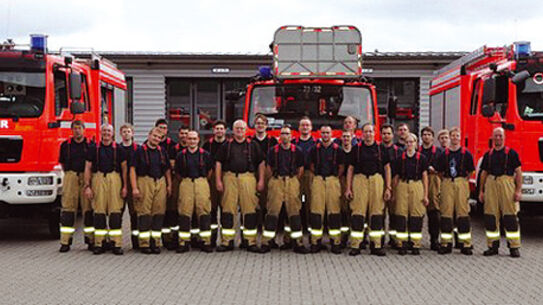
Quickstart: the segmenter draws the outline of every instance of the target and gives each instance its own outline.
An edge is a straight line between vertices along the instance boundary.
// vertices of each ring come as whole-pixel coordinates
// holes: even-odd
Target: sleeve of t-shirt
[[[300,147],[296,147],[296,166],[297,168],[305,166],[304,165],[304,156],[303,152]]]
[[[130,167],[135,167],[136,169],[139,165],[140,161],[139,161],[143,152],[143,148],[142,147],[138,147],[134,153],[132,155],[131,160],[129,163]]]
[[[346,154],[345,153],[341,148],[338,148],[337,161],[336,159],[337,164],[342,165],[345,163]]]
[[[68,144],[67,142],[63,142],[61,145],[60,149],[59,158],[59,163],[66,165],[67,159],[67,152]]]
[[[273,168],[273,160],[274,148],[272,147],[267,151],[266,156],[266,165],[272,166]]]
[[[446,164],[445,166],[446,161],[445,157],[446,159],[445,153],[442,153],[437,156],[437,159],[435,163],[435,170],[438,172],[444,173],[445,172]]]
[[[204,159],[206,168],[206,172],[208,172],[213,169],[213,159],[211,157],[210,153],[207,151],[205,151],[204,155]]]
[[[388,155],[386,148],[383,144],[380,144],[380,148],[382,164],[385,165],[390,163],[389,153]]]
[[[222,164],[226,161],[227,150],[229,145],[227,144],[229,143],[225,143],[225,144],[220,146],[214,159]]]
[[[482,163],[481,164],[481,169],[486,171],[487,173],[490,172],[490,165],[487,163],[489,163],[488,156],[489,153],[488,152],[484,154]]]
[[[96,159],[97,148],[96,144],[93,144],[89,145],[89,148],[87,152],[86,160],[92,163],[94,163]]]
[[[356,157],[359,153],[359,146],[355,146],[351,151],[351,153],[349,155],[349,165],[356,166]]]
[[[179,174],[183,173],[182,172],[182,170],[181,166],[182,162],[181,157],[182,159],[182,154],[178,154],[176,157],[174,165],[175,172]]]
[[[515,150],[511,150],[510,153],[510,159],[509,163],[512,168],[515,169],[522,165],[521,164],[520,158],[518,154]]]
[[[171,163],[167,161],[169,160],[170,160],[168,152],[164,150],[161,151],[161,152],[163,156],[164,160],[166,160],[166,162],[163,163],[165,163],[164,166],[163,165],[165,171],[169,169],[171,169]]]
[[[396,158],[392,163],[392,174],[395,176],[400,174],[401,166],[401,156],[400,158]]]
[[[261,162],[265,160],[264,151],[263,153],[259,145],[255,142],[251,142],[252,148],[253,149],[252,152],[255,163],[255,166],[258,166]]]
[[[120,147],[120,145],[117,145],[116,148],[118,155],[119,164],[120,164],[124,161],[127,161],[127,154],[128,150],[126,150]]]
[[[421,172],[427,171],[429,167],[429,163],[427,158],[423,155],[421,155]]]
[[[316,146],[312,146],[314,147],[310,148],[308,155],[308,164],[316,164],[317,162],[317,150]]]
[[[470,152],[466,152],[465,164],[464,165],[466,170],[469,172],[475,171],[474,161],[473,156]]]

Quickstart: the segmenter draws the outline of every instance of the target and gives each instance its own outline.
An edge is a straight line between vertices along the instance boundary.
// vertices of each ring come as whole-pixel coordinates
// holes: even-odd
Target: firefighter
[[[450,145],[439,157],[436,164],[436,169],[442,177],[440,193],[441,229],[441,245],[438,251],[439,254],[447,254],[452,252],[454,218],[458,228],[458,234],[459,242],[462,243],[461,253],[465,255],[472,255],[471,228],[469,212],[470,208],[468,200],[470,195],[470,191],[468,179],[475,169],[472,155],[466,148],[461,146],[461,133],[459,127],[454,127],[449,130]]]
[[[503,128],[499,127],[493,130],[492,138],[493,142],[493,148],[489,151],[485,153],[481,166],[479,200],[484,203],[484,219],[488,249],[484,252],[484,256],[490,256],[497,255],[500,242],[500,221],[503,225],[510,252],[510,256],[515,258],[520,256],[520,248],[521,244],[519,223],[517,218],[518,204],[521,198],[522,178],[521,162],[518,153],[514,150],[505,146],[505,134]]]
[[[311,191],[310,222],[311,230],[311,252],[316,253],[320,251],[321,247],[321,243],[324,231],[323,219],[327,215],[328,227],[328,234],[330,238],[331,252],[335,254],[341,254],[341,233],[340,229],[341,223],[341,189],[339,177],[343,175],[345,155],[343,151],[338,144],[332,142],[332,126],[324,124],[320,129],[321,140],[310,150],[310,168],[314,175]]]
[[[291,229],[290,236],[294,244],[294,251],[298,253],[304,254],[308,252],[304,246],[302,239],[303,235],[300,215],[301,201],[299,196],[300,186],[300,178],[302,178],[305,159],[301,148],[291,143],[292,135],[291,127],[285,124],[280,131],[280,144],[277,144],[269,149],[267,155],[267,170],[270,174],[270,178],[268,184],[268,197],[267,214],[265,218],[265,224],[262,236],[262,243],[261,252],[265,253],[270,251],[270,243],[276,236],[279,213],[284,205],[288,216]]]
[[[218,210],[220,205],[221,199],[221,193],[217,191],[215,181],[215,157],[219,149],[226,141],[226,132],[227,126],[225,122],[220,120],[214,122],[212,128],[213,136],[209,140],[204,143],[203,147],[206,151],[210,153],[210,157],[212,158],[212,163],[213,167],[211,175],[209,179],[211,200],[211,233],[212,231],[211,239],[211,243],[212,247],[215,247],[217,242],[218,222]]]
[[[223,193],[221,205],[221,244],[217,249],[218,252],[230,251],[234,249],[234,239],[235,235],[234,218],[237,214],[238,206],[240,206],[244,225],[242,234],[248,241],[248,245],[247,250],[251,252],[261,252],[256,243],[257,233],[257,220],[256,207],[258,203],[257,191],[262,191],[264,187],[264,178],[265,164],[263,155],[258,144],[245,137],[247,126],[245,122],[241,120],[236,120],[233,125],[233,138],[228,140],[218,151],[216,159],[216,186],[218,191]],[[254,175],[258,172],[258,181]]]
[[[409,126],[405,123],[400,123],[396,128],[397,140],[396,145],[404,149],[406,148],[406,143],[408,135],[409,137],[410,131]]]
[[[360,244],[364,237],[364,220],[369,217],[369,230],[371,255],[385,256],[386,254],[381,244],[381,239],[384,235],[384,201],[391,199],[391,172],[388,155],[383,144],[375,142],[375,132],[374,127],[371,123],[367,123],[362,126],[363,137],[363,141],[358,143],[351,154],[351,159],[347,174],[347,184],[345,197],[350,200],[351,216],[351,250],[349,254],[353,256],[360,254]]]
[[[343,122],[343,131],[347,131],[350,133],[351,137],[351,145],[353,146],[357,144],[358,143],[358,139],[356,136],[356,130],[358,126],[359,120],[353,116],[349,115],[347,116],[346,116]],[[340,138],[336,138],[335,140],[334,138],[334,143],[335,143],[341,146],[344,139]]]
[[[180,182],[178,195],[179,233],[179,246],[175,252],[182,253],[189,251],[190,248],[189,243],[191,239],[191,221],[194,211],[199,219],[199,235],[203,243],[200,247],[201,250],[208,253],[213,251],[211,244],[211,219],[210,215],[211,207],[210,189],[208,181],[212,167],[212,160],[208,152],[203,149],[198,147],[200,139],[199,134],[195,131],[189,131],[186,138],[189,147],[183,149],[176,157],[175,168],[175,172]]]
[[[428,195],[429,203],[427,207],[428,227],[428,232],[430,236],[431,250],[438,251],[439,247],[440,221],[440,211],[439,202],[441,179],[436,170],[436,163],[439,156],[443,151],[442,149],[434,145],[434,130],[430,127],[426,127],[421,130],[421,136],[422,144],[417,151],[425,156],[428,163]]]
[[[388,124],[383,124],[381,127],[381,132],[382,142],[388,155],[391,164],[395,164],[395,161],[400,158],[403,151],[403,149],[399,146],[394,143],[394,129],[392,125]],[[396,248],[397,243],[396,239],[398,218],[395,213],[394,206],[394,198],[390,198],[389,200],[385,201],[385,212],[388,213],[389,224],[388,229],[389,240],[389,244],[391,248]],[[395,167],[391,165],[391,176],[394,177],[395,173]],[[395,193],[395,189],[393,185],[392,195],[396,194]]]
[[[139,234],[137,222],[137,214],[134,207],[134,201],[132,195],[132,188],[129,179],[131,178],[127,177],[127,180],[123,180],[123,186],[126,185],[127,187],[127,195],[125,198],[125,203],[123,206],[123,215],[124,213],[124,208],[127,206],[130,218],[131,240],[132,248],[136,250],[139,249],[138,236]],[[124,152],[127,162],[127,168],[129,168],[132,158],[138,147],[133,138],[134,132],[134,127],[128,123],[124,123],[120,128],[120,132],[122,140],[119,146]]]
[[[175,250],[177,247],[179,242],[178,237],[179,228],[178,223],[178,213],[177,204],[179,193],[179,182],[180,184],[179,176],[175,174],[175,169],[174,165],[177,156],[181,151],[187,147],[187,136],[189,129],[185,125],[181,125],[178,130],[178,142],[174,145],[169,146],[168,154],[172,171],[172,194],[168,197],[167,202],[164,223],[162,229],[162,237],[165,248],[169,250]],[[197,238],[194,235],[199,233],[197,223],[192,225],[191,233],[193,234],[193,240]],[[194,240],[194,245],[196,246],[198,240]]]
[[[441,149],[444,150],[449,146],[449,132],[447,129],[443,129],[439,131],[437,137]]]
[[[303,175],[301,179],[300,193],[302,202],[302,208],[300,213],[302,220],[302,224],[304,232],[309,232],[309,220],[308,222],[310,206],[311,188],[313,178],[313,174],[310,170],[309,166],[309,152],[315,146],[316,140],[311,136],[312,128],[312,122],[310,118],[305,116],[300,119],[298,131],[300,132],[299,138],[294,141],[295,145],[299,146],[304,154],[305,162]],[[290,233],[290,227],[286,224],[285,229],[286,233]]]
[[[412,243],[411,253],[414,255],[420,255],[420,251],[422,236],[423,218],[426,212],[426,207],[428,204],[428,162],[424,154],[417,150],[417,137],[413,134],[409,134],[406,140],[406,150],[402,152],[401,157],[396,159],[395,166],[394,187],[396,191],[395,212],[397,216],[396,229],[397,227],[397,245],[400,255],[406,255],[409,239]]]
[[[60,244],[61,242],[60,252],[66,252],[70,250],[73,235],[76,229],[75,224],[76,217],[79,206],[81,206],[84,226],[84,239],[90,251],[93,248],[94,238],[93,213],[90,200],[84,196],[84,175],[86,155],[90,145],[90,140],[86,139],[84,135],[85,127],[83,121],[77,120],[71,123],[72,137],[62,143],[60,150],[59,160],[64,172],[64,178],[63,193],[61,203],[62,207],[60,220],[61,224],[60,231],[61,235]]]
[[[122,181],[127,181],[127,164],[124,152],[113,140],[114,129],[112,125],[108,124],[103,124],[100,129],[101,133],[101,142],[96,145],[91,145],[87,153],[84,178],[85,182],[85,194],[92,202],[94,213],[94,224],[95,225],[93,254],[101,254],[105,252],[104,247],[108,236],[113,245],[112,250],[115,255],[122,255],[122,216],[121,212],[124,204],[123,198],[126,198],[127,192],[127,186],[122,184]],[[92,185],[91,182],[91,172],[92,174]]]
[[[266,154],[270,148],[274,147],[278,142],[276,138],[271,136],[267,133],[268,123],[268,119],[265,115],[261,114],[256,114],[254,121],[255,135],[250,139],[259,145],[263,153]],[[259,205],[257,206],[258,226],[261,229],[263,224],[264,219],[263,219],[266,214],[267,198],[267,187],[270,177],[267,171],[266,172],[264,184],[264,189],[259,195]],[[245,245],[247,240],[244,240]]]
[[[341,147],[345,156],[344,159],[344,171],[340,177],[341,191],[341,225],[340,229],[342,237],[342,241],[341,244],[342,248],[346,247],[350,232],[350,214],[349,201],[344,196],[346,188],[346,168],[348,168],[350,157],[350,153],[352,152],[354,135],[353,131],[349,130],[343,130],[341,138]]]
[[[161,239],[167,196],[171,195],[171,174],[170,165],[167,152],[159,145],[163,135],[159,128],[155,127],[149,132],[147,141],[139,147],[134,155],[130,165],[130,178],[135,207],[138,217],[139,241],[140,251],[145,254],[160,254]]]

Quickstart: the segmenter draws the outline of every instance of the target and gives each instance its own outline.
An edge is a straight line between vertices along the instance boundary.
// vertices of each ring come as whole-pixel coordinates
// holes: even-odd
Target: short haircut
[[[134,126],[132,124],[128,123],[124,123],[120,128],[120,132],[121,131],[124,129],[129,129],[133,131],[134,131]]]
[[[148,134],[150,135],[151,134],[155,132],[155,131],[161,133],[162,135],[162,131],[157,127],[152,127],[154,128],[151,128]]]
[[[312,122],[310,118],[311,117],[306,116],[302,116],[299,121],[300,122],[304,120],[308,120],[311,124]]]
[[[459,132],[457,133],[461,134],[461,132],[460,128],[455,126],[455,127],[450,128],[449,131],[449,135],[450,135],[454,132]]]
[[[83,121],[81,120],[74,120],[73,122],[72,120],[71,127],[72,129],[77,126],[79,126],[83,128],[84,129],[85,129],[85,125]]]
[[[223,126],[226,130],[227,126],[227,125],[225,121],[221,120],[216,120],[218,121],[215,121],[212,125],[213,128],[219,125],[223,125]]]
[[[157,120],[156,119],[155,126],[156,127],[157,127],[162,124],[164,124],[168,125],[168,123],[166,119],[162,118],[161,118]]]
[[[325,123],[321,125],[319,129],[326,128],[328,128],[332,129],[331,125],[327,123]]]
[[[184,130],[188,130],[190,128],[184,124],[180,124],[182,125],[178,128],[178,131]]]
[[[344,129],[342,131],[342,135],[344,133],[348,133],[352,134],[354,133],[350,130]]]
[[[397,125],[396,129],[399,129],[400,127],[405,126],[409,131],[409,127],[407,123],[399,123],[401,124]]]
[[[366,126],[372,126],[370,127],[374,128],[374,125],[372,123],[366,122],[368,123],[364,123],[361,128],[363,130],[364,130]]]
[[[382,132],[385,129],[392,129],[390,130],[394,131],[394,127],[390,124],[388,123],[384,123],[386,124],[381,125],[380,131]]]
[[[432,136],[435,136],[434,130],[429,126],[424,127],[421,131],[420,134],[422,136],[424,132],[428,132],[432,134]]]
[[[281,126],[281,130],[284,129],[288,129],[292,131],[292,126],[289,124],[284,124]]]
[[[197,135],[199,139],[200,135],[198,131],[194,129],[189,129],[187,134],[193,132],[197,134]]]
[[[441,129],[438,133],[437,137],[439,138],[440,137],[443,135],[447,135],[449,134],[449,130],[445,129]]]
[[[266,125],[268,125],[268,119],[264,114],[260,113],[256,114],[256,115],[254,119],[254,123],[255,122],[260,119],[263,120]]]

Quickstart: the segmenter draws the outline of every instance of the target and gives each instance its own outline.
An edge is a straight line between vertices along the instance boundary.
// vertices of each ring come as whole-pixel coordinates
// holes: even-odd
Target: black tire
[[[49,234],[52,239],[60,239],[60,211],[61,213],[60,204],[60,197],[58,197],[51,209],[48,216]]]

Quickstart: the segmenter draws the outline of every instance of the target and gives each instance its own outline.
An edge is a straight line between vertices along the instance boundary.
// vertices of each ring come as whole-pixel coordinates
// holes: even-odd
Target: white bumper
[[[526,202],[543,202],[543,173],[527,172],[523,172],[523,177],[522,194],[521,201]]]
[[[8,173],[0,172],[0,202],[4,202],[10,204],[31,204],[50,203],[55,201],[56,197],[61,193],[63,180],[64,175],[62,171],[51,171],[53,172],[17,173]],[[44,185],[29,185],[29,177],[52,177],[52,184]]]

